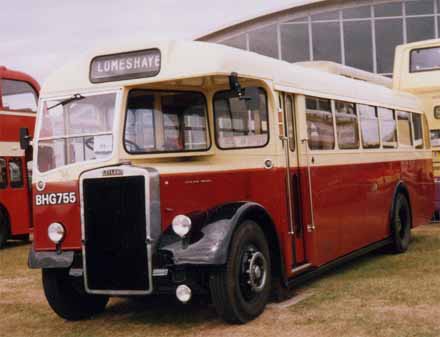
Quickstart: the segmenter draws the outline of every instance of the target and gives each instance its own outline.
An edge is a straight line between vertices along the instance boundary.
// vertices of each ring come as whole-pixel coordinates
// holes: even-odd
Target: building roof
[[[22,81],[29,83],[37,92],[41,89],[38,83],[35,79],[28,75],[22,72],[17,71],[9,69],[7,67],[0,65],[0,79],[2,78],[6,79]]]
[[[371,104],[379,104],[383,106],[418,111],[420,107],[418,99],[414,96],[393,91],[383,86],[353,79],[293,64],[254,53],[212,43],[188,41],[173,41],[151,42],[138,41],[130,44],[106,47],[87,54],[75,62],[64,67],[49,77],[42,89],[41,96],[54,96],[69,95],[79,92],[113,89],[121,87],[156,83],[188,79],[195,79],[208,76],[229,76],[233,71],[244,77],[271,81],[277,89],[310,95],[319,95],[323,97],[335,97],[339,99],[348,101],[355,100],[360,103]],[[89,70],[92,59],[97,56],[149,49],[158,48],[162,54],[161,70],[157,76],[152,77],[93,84],[89,79]],[[195,81],[195,86],[200,86],[204,84]]]
[[[194,40],[205,41],[211,37],[222,32],[233,28],[240,25],[253,21],[257,19],[262,19],[266,17],[275,15],[300,7],[314,4],[322,2],[328,2],[331,0],[292,0],[288,5],[278,6],[273,8],[258,12],[247,17],[233,21],[218,27],[202,35],[198,35],[194,36]]]

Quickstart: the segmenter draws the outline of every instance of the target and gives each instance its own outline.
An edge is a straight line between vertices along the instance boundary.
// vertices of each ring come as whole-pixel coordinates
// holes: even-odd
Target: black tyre
[[[43,269],[42,274],[43,284],[45,295],[50,306],[59,316],[67,320],[75,321],[89,318],[104,311],[105,307],[109,300],[108,296],[89,295],[82,291],[81,281],[69,276],[68,271],[64,269],[60,270],[56,269]]]
[[[271,287],[271,264],[269,251],[267,242],[264,234],[260,227],[253,221],[246,221],[240,225],[234,234],[230,247],[227,263],[224,269],[216,271],[210,275],[210,288],[211,296],[217,312],[226,322],[233,323],[245,323],[259,316],[264,310],[270,295]]]
[[[395,201],[394,210],[391,226],[393,243],[392,246],[394,253],[404,253],[408,249],[411,238],[411,231],[412,223],[410,207],[409,203],[406,197],[402,194],[398,194]]]
[[[6,243],[7,239],[8,240],[10,232],[9,231],[9,227],[7,218],[4,215],[0,210],[0,249],[3,248]]]

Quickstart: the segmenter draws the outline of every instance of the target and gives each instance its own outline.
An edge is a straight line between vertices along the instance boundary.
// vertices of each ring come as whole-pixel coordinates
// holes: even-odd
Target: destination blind
[[[92,83],[98,83],[112,81],[132,79],[156,76],[160,71],[161,65],[161,55],[159,49],[151,49],[149,50],[137,51],[96,57],[92,60],[90,70],[90,79]]]

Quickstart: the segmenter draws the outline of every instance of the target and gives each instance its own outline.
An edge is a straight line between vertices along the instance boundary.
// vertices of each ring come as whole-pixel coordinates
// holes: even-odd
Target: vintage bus
[[[440,40],[427,40],[403,45],[396,47],[393,82],[393,86],[395,90],[406,91],[418,96],[422,99],[430,131],[431,144],[433,152],[434,178],[435,180],[435,210],[434,219],[440,221],[440,77]]]
[[[19,128],[27,128],[33,135],[36,114],[39,88],[39,84],[31,77],[21,72],[11,70],[0,65],[0,248],[2,248],[8,239],[28,240],[32,223],[31,200],[31,186],[28,180],[28,164],[31,159],[31,152],[26,156],[25,152],[20,149],[19,138]]]
[[[408,248],[412,228],[426,223],[433,213],[433,177],[429,134],[419,99],[409,94],[396,92],[383,86],[311,69],[224,46],[200,42],[164,41],[111,47],[88,54],[52,75],[41,90],[34,153],[33,185],[34,199],[34,244],[29,256],[29,267],[42,269],[43,286],[49,304],[58,315],[69,320],[83,319],[103,311],[110,296],[135,296],[172,293],[184,304],[195,295],[209,297],[220,316],[228,322],[245,323],[261,314],[271,294],[283,294],[284,290],[337,264],[383,246],[401,254]]]

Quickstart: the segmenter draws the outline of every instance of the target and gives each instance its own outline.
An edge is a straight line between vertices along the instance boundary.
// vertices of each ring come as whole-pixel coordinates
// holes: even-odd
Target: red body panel
[[[306,259],[314,265],[318,266],[370,244],[383,239],[390,235],[389,216],[395,189],[400,180],[404,181],[409,190],[413,217],[415,226],[426,223],[432,215],[434,190],[431,160],[375,163],[369,164],[343,165],[311,168],[314,211],[316,230],[310,233],[305,229],[310,220],[310,208],[308,190],[307,170],[303,167],[299,171],[301,178],[301,207],[306,255]],[[284,256],[286,270],[290,271],[292,266],[292,238],[288,233],[287,205],[284,168],[270,170],[262,169],[161,175],[160,184],[162,227],[167,228],[175,215],[206,209],[228,202],[251,201],[259,203],[265,207],[274,220]],[[67,227],[67,236],[62,249],[80,249],[80,210],[78,201],[75,205],[35,206],[35,249],[40,250],[51,250],[56,248],[47,239],[47,227],[51,222],[58,221]],[[49,184],[43,193],[58,192],[78,192],[77,182],[56,184]]]
[[[13,188],[9,185],[4,189],[0,189],[0,204],[5,210],[9,219],[11,234],[14,235],[28,234],[32,225],[32,215],[30,189],[27,176],[27,165],[24,157],[20,157],[22,169],[22,174],[24,182],[24,186],[19,188]],[[10,142],[19,143],[19,128],[28,128],[30,134],[33,138],[35,125],[36,116],[20,115],[20,111],[14,111],[14,114],[4,114],[0,115],[0,142]],[[10,70],[0,65],[0,82],[2,78],[7,79],[23,81],[31,85],[38,94],[40,87],[36,80],[29,76],[21,72]],[[7,160],[12,159],[9,154],[5,154],[0,147],[0,157]],[[9,176],[9,170],[7,170],[7,180],[10,181]],[[0,97],[0,110],[2,110],[1,101],[1,94]],[[1,93],[1,85],[0,87],[0,95]]]

